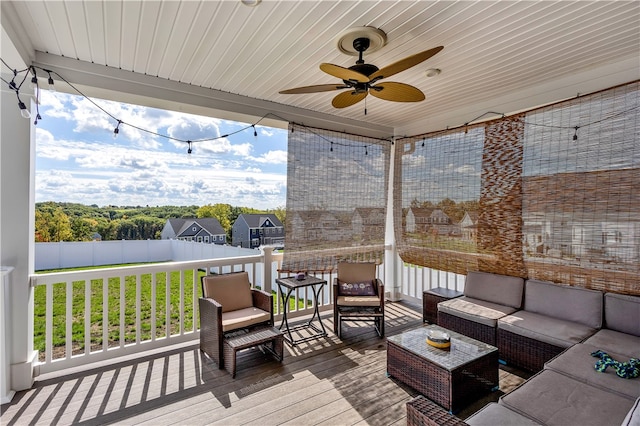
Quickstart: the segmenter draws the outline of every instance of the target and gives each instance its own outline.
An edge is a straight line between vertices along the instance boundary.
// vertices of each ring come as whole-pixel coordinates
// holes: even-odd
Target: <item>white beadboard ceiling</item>
[[[460,125],[489,110],[506,113],[571,96],[580,91],[603,88],[640,78],[640,1],[278,1],[264,0],[256,7],[247,7],[238,0],[216,1],[2,1],[3,23],[12,26],[14,34],[35,59],[40,52],[160,78],[294,108],[388,127],[407,134]],[[414,85],[426,93],[426,100],[418,103],[395,103],[368,96],[364,116],[364,102],[336,111],[330,101],[339,91],[285,96],[277,92],[292,87],[341,82],[319,70],[319,63],[326,62],[348,67],[357,59],[339,52],[335,40],[348,28],[370,25],[387,33],[387,44],[376,52],[365,54],[365,62],[382,67],[415,53],[440,45],[445,49],[427,61],[387,79]],[[427,78],[424,72],[431,67],[443,70],[439,76]]]

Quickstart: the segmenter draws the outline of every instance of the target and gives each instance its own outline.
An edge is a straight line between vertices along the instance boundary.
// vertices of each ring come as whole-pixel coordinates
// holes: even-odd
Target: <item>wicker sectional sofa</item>
[[[513,391],[500,397],[497,403],[490,403],[464,421],[460,420],[432,402],[421,396],[407,403],[407,425],[413,425],[581,425],[609,425],[640,426],[640,378],[622,378],[617,376],[614,367],[608,368],[602,373],[593,368],[598,360],[592,353],[599,350],[607,353],[615,360],[625,362],[632,358],[640,358],[640,297],[608,293],[601,296],[603,303],[602,317],[604,321],[601,328],[585,338],[563,349],[560,354],[544,363],[541,370]],[[552,292],[557,298],[555,302],[564,306],[568,313],[578,306],[567,306],[568,300]],[[594,294],[581,293],[588,301]],[[553,304],[554,300],[547,299],[548,304]]]
[[[491,345],[496,345],[496,333],[498,320],[507,315],[514,313],[521,308],[522,302],[524,281],[522,278],[482,272],[470,271],[466,276],[464,293],[462,297],[440,302],[438,306],[438,325]]]

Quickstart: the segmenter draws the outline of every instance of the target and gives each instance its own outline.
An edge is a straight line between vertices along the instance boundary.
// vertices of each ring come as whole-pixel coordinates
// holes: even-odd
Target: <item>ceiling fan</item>
[[[420,89],[407,84],[396,82],[379,82],[379,81],[417,65],[433,56],[442,50],[444,46],[440,46],[412,55],[380,69],[372,64],[366,64],[363,59],[363,54],[369,47],[371,42],[368,37],[358,37],[353,40],[353,48],[358,54],[359,58],[353,66],[346,68],[328,63],[321,63],[320,69],[330,75],[342,79],[342,83],[316,85],[294,88],[280,91],[279,94],[300,94],[349,89],[335,96],[332,101],[332,106],[336,108],[343,108],[353,105],[362,100],[369,94],[384,100],[400,102],[418,102],[425,99],[425,95]]]

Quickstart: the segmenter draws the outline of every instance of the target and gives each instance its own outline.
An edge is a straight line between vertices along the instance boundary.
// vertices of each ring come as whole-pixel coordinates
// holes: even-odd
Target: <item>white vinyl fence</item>
[[[44,243],[35,243],[35,271],[55,269],[122,264],[176,261],[185,261],[257,255],[260,251],[224,245],[209,244],[177,240],[122,240],[118,241],[64,242]]]

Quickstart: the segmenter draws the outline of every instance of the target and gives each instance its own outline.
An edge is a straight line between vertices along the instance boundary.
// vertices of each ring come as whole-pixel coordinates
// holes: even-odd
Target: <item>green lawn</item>
[[[105,324],[103,320],[103,296],[104,280],[100,279],[92,280],[90,286],[91,325],[90,330],[90,339],[92,350],[102,349],[104,326],[108,329],[109,348],[120,345],[120,278],[109,278],[107,285],[108,311]],[[169,284],[169,321],[166,317],[166,273],[156,273],[156,310],[155,314],[156,328],[156,339],[171,334],[179,333],[180,321],[180,272],[171,272]],[[85,340],[85,285],[84,281],[73,282],[71,309],[73,354],[84,352]],[[62,355],[65,344],[66,324],[66,291],[64,283],[53,284],[53,334],[54,359]],[[126,344],[136,342],[136,276],[125,276],[124,289],[124,340]],[[46,286],[37,286],[34,292],[34,348],[40,351],[41,358],[44,359],[45,337]],[[152,274],[143,274],[141,278],[140,293],[140,340],[150,340],[152,336],[151,322]],[[184,271],[184,329],[190,331],[193,327],[194,316],[193,307],[193,271]],[[101,269],[105,267],[88,267],[60,270],[39,271],[39,273],[94,269]],[[200,276],[204,275],[204,271],[200,271],[196,280],[197,296],[201,296]],[[279,302],[274,291],[274,309]],[[299,309],[304,307],[304,300],[298,300]],[[295,301],[291,298],[290,309],[294,309]],[[109,268],[129,265],[110,265]]]

